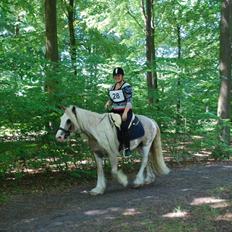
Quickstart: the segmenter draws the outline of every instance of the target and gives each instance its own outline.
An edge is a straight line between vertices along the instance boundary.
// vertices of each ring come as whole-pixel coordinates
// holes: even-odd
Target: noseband
[[[64,132],[65,134],[65,138],[66,138],[70,135],[70,131],[65,129],[61,127],[60,126],[58,130],[60,130]]]

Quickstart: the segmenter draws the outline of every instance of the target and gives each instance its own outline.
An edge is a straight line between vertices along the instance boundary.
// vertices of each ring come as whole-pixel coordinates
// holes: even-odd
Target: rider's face
[[[118,74],[114,76],[115,81],[118,83],[120,83],[123,79],[123,78],[122,74]]]

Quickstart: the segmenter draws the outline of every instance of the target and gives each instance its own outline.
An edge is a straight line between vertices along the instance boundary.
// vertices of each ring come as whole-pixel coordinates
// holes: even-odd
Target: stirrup
[[[125,158],[129,158],[131,155],[131,153],[130,148],[125,148],[123,151],[123,155]]]
[[[123,148],[123,144],[120,143],[118,150],[119,152],[123,151],[124,146]]]

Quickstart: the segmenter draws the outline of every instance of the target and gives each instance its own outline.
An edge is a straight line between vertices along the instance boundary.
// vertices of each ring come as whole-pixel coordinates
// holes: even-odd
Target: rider
[[[105,105],[106,110],[107,109],[111,106],[112,108],[111,112],[115,113],[120,114],[122,119],[121,129],[119,133],[119,139],[120,145],[119,150],[123,150],[121,149],[124,148],[123,152],[124,156],[128,157],[131,154],[130,149],[130,140],[128,131],[128,127],[132,118],[132,88],[129,83],[127,83],[124,79],[124,70],[120,67],[116,67],[113,71],[113,75],[115,82],[116,83],[110,87],[109,92],[109,96],[110,98]]]

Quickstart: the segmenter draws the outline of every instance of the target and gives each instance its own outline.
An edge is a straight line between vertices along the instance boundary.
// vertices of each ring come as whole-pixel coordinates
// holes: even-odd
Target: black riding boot
[[[130,151],[130,140],[129,136],[128,127],[132,118],[132,110],[129,110],[127,114],[127,120],[122,122],[120,130],[117,130],[119,142],[119,151],[123,150],[124,156],[126,157],[130,156],[131,152]],[[120,113],[119,113],[122,117],[123,111]],[[111,112],[118,113],[114,111],[113,111]]]
[[[124,133],[124,155],[125,157],[129,157],[131,155],[130,146],[130,140],[128,131],[127,129]]]
[[[126,157],[127,157],[131,155],[130,148],[130,142],[129,133],[127,127],[128,127],[127,125],[123,123],[121,127],[121,136],[124,149],[123,151],[123,155]]]
[[[123,143],[124,145],[123,140],[123,135],[121,130],[117,129],[117,133],[119,144],[119,149],[118,149],[120,153],[121,149],[122,151],[124,147]]]

